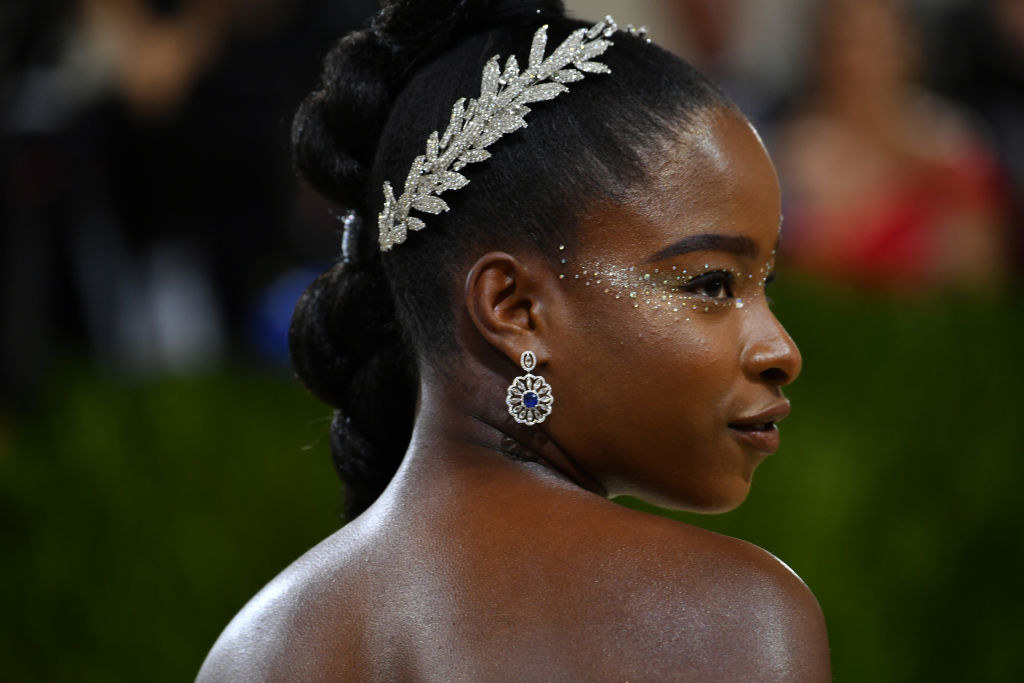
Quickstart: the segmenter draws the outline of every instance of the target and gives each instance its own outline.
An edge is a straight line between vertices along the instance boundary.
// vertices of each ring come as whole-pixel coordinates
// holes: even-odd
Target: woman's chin
[[[721,514],[734,510],[744,502],[750,491],[750,481],[738,476],[735,480],[706,490],[696,491],[689,489],[684,491],[661,488],[657,490],[636,490],[624,492],[616,495],[627,495],[663,509],[690,512],[701,514]]]

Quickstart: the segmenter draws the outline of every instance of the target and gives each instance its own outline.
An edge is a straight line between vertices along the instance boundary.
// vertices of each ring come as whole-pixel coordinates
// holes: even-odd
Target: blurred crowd
[[[758,126],[777,163],[784,191],[783,259],[786,265],[857,287],[902,296],[954,289],[995,290],[1021,269],[1024,241],[1024,0],[660,0],[655,16],[673,27],[674,47],[719,81]]]
[[[327,207],[297,183],[290,166],[289,125],[296,104],[316,83],[320,58],[333,39],[364,22],[376,3],[327,0],[43,0],[5,3],[0,22],[0,123],[3,127],[0,271],[0,384],[7,404],[30,400],[55,352],[68,346],[86,347],[96,362],[119,373],[142,374],[208,367],[241,351],[282,359],[287,318],[278,290],[306,277],[294,271],[303,264],[326,262],[337,248]]]
[[[357,26],[376,8],[374,0],[8,0],[0,6],[0,183],[0,388],[7,407],[30,401],[57,349],[85,348],[98,363],[118,372],[144,374],[204,367],[243,354],[279,361],[286,357],[284,335],[297,292],[338,252],[336,220],[329,207],[297,182],[289,164],[288,131],[292,111],[315,82],[318,62],[332,39]],[[758,126],[777,162],[785,193],[784,257],[788,267],[897,297],[953,289],[994,290],[1018,274],[1024,261],[1024,0],[568,0],[576,15],[592,17],[610,10],[623,21],[646,22],[656,40],[679,52],[717,80]]]

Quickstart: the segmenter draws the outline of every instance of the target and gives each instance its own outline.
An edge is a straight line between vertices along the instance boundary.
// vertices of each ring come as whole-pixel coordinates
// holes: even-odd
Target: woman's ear
[[[547,290],[544,273],[537,265],[531,267],[506,252],[489,252],[478,259],[470,270],[466,280],[464,295],[469,316],[480,335],[493,347],[502,353],[518,366],[522,351],[532,350],[541,364],[548,359],[548,349],[543,340],[547,327],[545,297],[552,295]]]

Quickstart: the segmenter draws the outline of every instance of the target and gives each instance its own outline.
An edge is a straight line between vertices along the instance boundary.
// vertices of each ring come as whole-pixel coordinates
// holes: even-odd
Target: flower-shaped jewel
[[[551,412],[554,399],[551,388],[544,378],[529,372],[536,366],[536,358],[532,351],[524,351],[521,357],[521,365],[527,374],[516,377],[508,388],[506,400],[510,415],[520,424],[534,425],[544,421]]]
[[[518,423],[532,425],[543,422],[552,411],[553,397],[551,388],[544,378],[533,374],[527,374],[515,378],[509,387],[506,400],[510,414]]]

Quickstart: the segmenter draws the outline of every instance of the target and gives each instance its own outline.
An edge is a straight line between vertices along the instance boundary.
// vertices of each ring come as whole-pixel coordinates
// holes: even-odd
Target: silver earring
[[[533,425],[543,422],[551,412],[554,399],[550,385],[542,376],[531,374],[532,370],[536,367],[536,355],[530,350],[522,352],[520,363],[522,368],[527,374],[516,377],[508,387],[506,401],[510,415],[520,424]]]

